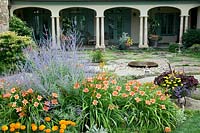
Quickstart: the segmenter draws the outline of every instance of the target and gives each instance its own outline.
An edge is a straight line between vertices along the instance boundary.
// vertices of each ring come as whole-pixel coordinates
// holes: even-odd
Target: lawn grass
[[[171,133],[200,133],[200,111],[188,111],[190,112],[186,112],[189,116],[189,118],[177,128]]]

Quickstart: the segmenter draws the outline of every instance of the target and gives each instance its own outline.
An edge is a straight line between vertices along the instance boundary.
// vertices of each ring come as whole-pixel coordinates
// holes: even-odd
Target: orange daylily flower
[[[47,112],[49,109],[49,107],[45,106],[44,105],[43,110]]]
[[[141,100],[139,97],[136,97],[135,100],[138,104]]]
[[[131,87],[130,86],[126,86],[126,90],[129,91],[131,90]]]
[[[97,99],[100,99],[101,98],[101,94],[99,93],[97,93],[96,96]]]
[[[165,128],[164,132],[167,133],[171,132],[171,128],[169,127],[165,127]]]
[[[38,101],[41,101],[43,97],[39,95],[37,97]]]
[[[118,91],[113,91],[112,95],[114,96],[118,96]]]
[[[126,98],[124,97],[128,97],[129,96],[125,93],[123,93],[122,96],[122,97]]]
[[[162,95],[162,91],[158,91],[157,90],[156,95],[161,96]]]
[[[83,91],[84,92],[86,93],[90,91],[89,90],[88,88],[84,88]]]
[[[121,90],[121,86],[116,86],[116,90],[119,91]]]
[[[102,85],[100,84],[96,84],[95,88],[100,89],[102,88]]]
[[[15,93],[16,92],[16,88],[12,88],[11,91],[11,93]]]
[[[25,99],[23,99],[22,103],[25,105],[29,102]]]
[[[15,99],[19,99],[19,95],[17,94],[15,95],[14,96]]]
[[[80,87],[79,83],[75,83],[74,85],[74,89],[78,89]]]
[[[150,99],[150,101],[153,105],[156,101],[155,99]]]
[[[134,86],[134,90],[137,92],[139,89],[139,87],[138,86]]]
[[[151,101],[147,100],[144,102],[148,105],[151,105]]]
[[[34,102],[34,107],[38,107],[39,103],[38,102]]]
[[[93,102],[93,106],[94,104],[95,106],[99,103],[98,102],[97,100],[93,100],[92,104]]]
[[[143,96],[145,95],[145,92],[143,91],[139,91],[140,95]]]
[[[165,110],[166,108],[166,106],[164,105],[160,105],[161,109]]]
[[[51,102],[53,105],[59,104],[58,103],[57,99],[52,99]]]
[[[52,97],[57,98],[58,98],[58,94],[56,93],[52,93]]]
[[[10,98],[11,94],[9,93],[5,93],[7,94],[3,94],[3,98]]]
[[[129,95],[134,96],[135,94],[135,92],[131,91],[129,94]]]
[[[33,93],[33,89],[31,88],[30,88],[26,91],[31,94]]]

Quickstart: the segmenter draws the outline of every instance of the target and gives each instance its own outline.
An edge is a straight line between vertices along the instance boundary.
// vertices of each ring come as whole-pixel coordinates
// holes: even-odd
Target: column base
[[[105,49],[105,44],[101,44],[100,48]]]
[[[101,48],[99,44],[96,44],[95,48],[97,48],[95,49]]]
[[[142,45],[137,46],[140,48],[146,48],[150,47],[146,44]]]

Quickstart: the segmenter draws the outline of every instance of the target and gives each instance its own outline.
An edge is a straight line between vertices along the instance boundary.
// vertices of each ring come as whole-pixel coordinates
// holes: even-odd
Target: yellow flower
[[[76,126],[76,123],[75,122],[71,122],[71,126]]]
[[[15,123],[11,123],[10,126],[10,128],[15,128]]]
[[[52,131],[57,131],[58,130],[58,126],[53,126],[52,129]]]
[[[60,129],[66,129],[66,125],[65,124],[61,124]]]
[[[7,131],[8,130],[8,126],[7,125],[3,125],[1,128],[2,131]]]
[[[37,129],[37,127],[34,123],[32,126],[32,131],[36,131]]]
[[[21,130],[25,130],[26,128],[26,126],[25,125],[21,125],[20,128]]]
[[[60,128],[59,133],[64,133],[64,129],[61,129]]]
[[[15,130],[15,128],[13,126],[11,129],[10,127],[10,132],[14,132]]]
[[[46,129],[45,131],[46,133],[50,133],[51,131],[51,129]]]
[[[19,122],[17,122],[14,127],[16,128],[14,129],[19,129],[21,125]]]
[[[40,131],[42,131],[47,127],[44,125],[40,125],[39,128]]]
[[[45,121],[48,122],[52,121],[51,120],[51,118],[49,117],[45,117]]]

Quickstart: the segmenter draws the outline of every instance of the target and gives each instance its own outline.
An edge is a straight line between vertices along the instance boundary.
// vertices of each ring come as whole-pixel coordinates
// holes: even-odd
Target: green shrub
[[[103,51],[100,49],[98,49],[92,52],[92,62],[97,63],[103,62]]]
[[[25,58],[23,54],[23,49],[30,45],[31,43],[31,39],[30,37],[20,36],[16,36],[18,35],[14,32],[7,31],[9,32],[0,33],[0,51],[1,49],[0,56],[0,73],[7,71],[5,70],[13,69],[13,71],[16,67],[16,64],[20,62],[23,62]]]
[[[182,38],[183,44],[186,48],[190,47],[194,44],[200,44],[200,29],[191,29],[189,30],[185,33],[184,33]]]
[[[178,51],[179,45],[178,43],[170,43],[168,47],[169,52],[173,52],[174,53]]]
[[[23,36],[31,36],[32,35],[32,31],[31,28],[28,27],[25,22],[15,16],[14,16],[10,18],[9,25],[9,30],[12,31],[16,32],[18,35]]]
[[[200,52],[200,44],[193,44],[190,48],[189,46],[189,50],[191,50],[191,52]]]

